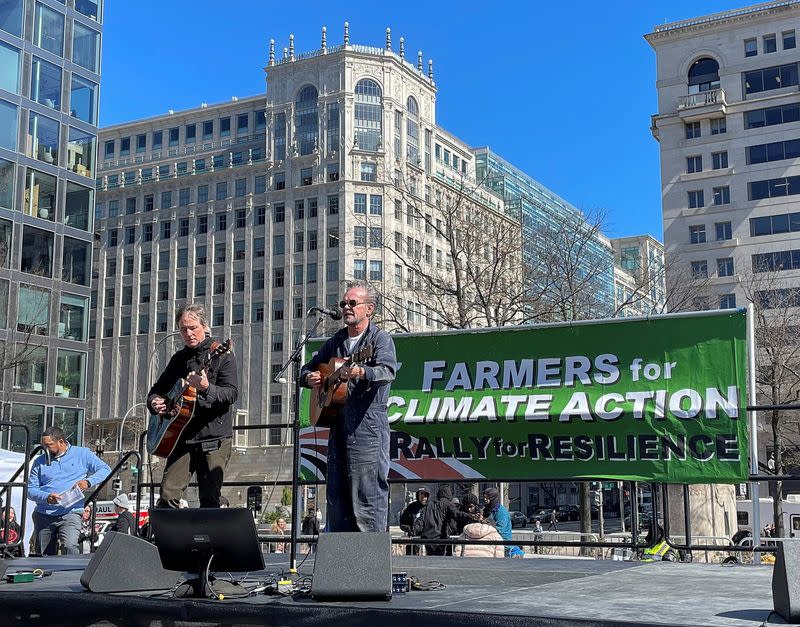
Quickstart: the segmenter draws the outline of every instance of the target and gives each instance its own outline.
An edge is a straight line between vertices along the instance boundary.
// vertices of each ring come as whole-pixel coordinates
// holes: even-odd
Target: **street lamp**
[[[139,407],[146,406],[146,402],[141,402],[135,404],[128,409],[122,419],[118,435],[117,450],[120,456],[122,455],[123,433],[125,421],[132,411]]]

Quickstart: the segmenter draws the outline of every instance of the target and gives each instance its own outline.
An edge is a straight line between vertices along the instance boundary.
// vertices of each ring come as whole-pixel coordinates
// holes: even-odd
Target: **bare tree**
[[[761,404],[774,405],[797,404],[800,400],[800,320],[795,310],[800,303],[800,288],[787,286],[786,280],[780,277],[781,269],[764,265],[741,275],[740,284],[749,302],[753,303],[756,347],[756,370],[757,402]],[[783,473],[789,461],[784,456],[789,445],[797,445],[797,437],[789,425],[796,424],[796,412],[779,409],[771,409],[766,412],[765,421],[769,427],[774,459],[774,471],[779,474]],[[773,502],[776,535],[782,537],[786,531],[783,527],[783,486],[781,481],[776,481]]]

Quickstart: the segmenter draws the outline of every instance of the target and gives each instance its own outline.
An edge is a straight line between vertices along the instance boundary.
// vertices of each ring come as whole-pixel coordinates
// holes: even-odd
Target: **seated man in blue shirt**
[[[42,433],[41,444],[47,451],[33,462],[30,473],[28,497],[36,503],[33,514],[34,530],[42,555],[55,555],[57,551],[57,540],[61,541],[65,554],[79,554],[79,539],[84,502],[83,498],[65,507],[60,504],[61,494],[75,487],[84,491],[104,480],[110,473],[110,467],[87,448],[69,445],[63,430],[57,427],[49,427]]]

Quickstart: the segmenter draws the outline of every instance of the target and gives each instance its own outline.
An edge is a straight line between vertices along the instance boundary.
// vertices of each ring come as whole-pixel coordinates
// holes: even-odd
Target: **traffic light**
[[[590,480],[589,485],[590,490],[595,491],[599,491],[601,488],[601,483],[598,481],[591,481]]]
[[[112,489],[116,492],[120,492],[122,489],[122,482],[120,478],[116,478],[112,480]]]
[[[139,471],[138,467],[132,464],[131,464],[130,468],[132,476],[134,477],[134,480],[138,475]]]

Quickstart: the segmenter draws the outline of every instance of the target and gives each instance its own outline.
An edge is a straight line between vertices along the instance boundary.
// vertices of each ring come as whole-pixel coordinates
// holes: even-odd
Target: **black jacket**
[[[420,513],[426,506],[426,504],[419,501],[420,500],[416,500],[410,504],[401,512],[399,520],[401,529],[410,533],[412,533],[414,523]]]
[[[207,373],[209,387],[205,394],[198,394],[193,417],[183,433],[182,440],[205,440],[232,437],[232,407],[238,397],[238,382],[235,359],[230,352],[215,360],[208,366]],[[156,414],[150,405],[150,398],[154,395],[165,396],[179,378],[186,377],[189,372],[199,370],[204,358],[209,352],[212,338],[208,337],[194,349],[184,347],[173,355],[164,371],[148,393],[148,408],[152,414]]]
[[[121,512],[114,523],[109,526],[109,531],[114,531],[126,534],[135,534],[135,521],[133,515],[127,510]]]
[[[319,535],[320,531],[319,524],[316,514],[312,516],[308,515],[303,518],[301,525],[301,533],[304,535]]]
[[[446,538],[450,535],[455,535],[459,522],[462,525],[473,521],[472,516],[460,511],[452,501],[452,488],[448,485],[439,486],[435,500],[430,498],[421,516],[423,520],[421,537],[430,539],[437,538]]]

